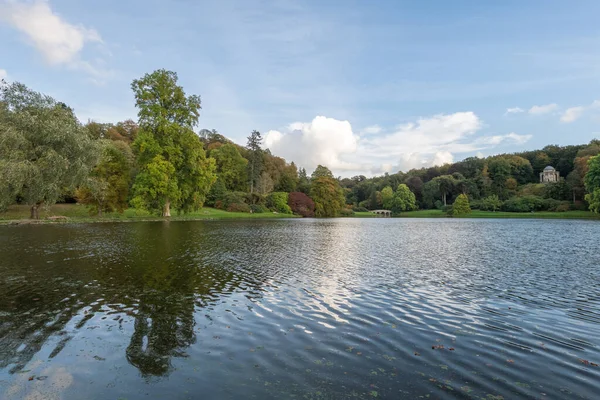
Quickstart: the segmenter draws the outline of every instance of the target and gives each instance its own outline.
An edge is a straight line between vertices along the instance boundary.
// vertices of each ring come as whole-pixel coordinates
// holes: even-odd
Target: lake
[[[207,399],[276,398],[319,399],[481,398],[598,399],[600,388],[600,328],[600,223],[590,221],[425,219],[287,219],[238,221],[105,223],[0,227],[0,399]]]

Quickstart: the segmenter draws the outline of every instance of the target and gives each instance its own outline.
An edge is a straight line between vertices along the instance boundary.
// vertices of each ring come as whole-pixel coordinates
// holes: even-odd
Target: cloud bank
[[[296,161],[299,166],[312,170],[319,164],[327,166],[337,174],[347,176],[354,174],[372,175],[443,164],[453,162],[456,154],[477,153],[483,150],[506,144],[522,145],[530,139],[532,135],[520,135],[513,132],[503,135],[484,136],[478,134],[484,124],[474,112],[458,112],[451,114],[440,114],[407,123],[390,130],[376,129],[363,129],[360,134],[354,133],[350,123],[319,115],[310,122],[296,122],[280,130],[271,130],[265,134],[264,145],[274,153],[288,159]]]

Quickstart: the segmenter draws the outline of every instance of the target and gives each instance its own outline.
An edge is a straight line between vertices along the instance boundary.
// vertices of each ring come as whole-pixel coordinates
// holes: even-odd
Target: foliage
[[[268,195],[266,199],[266,205],[270,210],[286,214],[291,214],[292,210],[288,204],[288,193],[284,192],[273,192]]]
[[[248,162],[240,153],[238,149],[234,144],[227,143],[210,151],[210,157],[214,158],[216,163],[216,170],[218,178],[223,184],[227,190],[232,191],[246,190],[247,182],[246,173]]]
[[[600,155],[590,158],[588,162],[588,170],[585,176],[585,187],[588,193],[585,198],[589,205],[590,210],[596,213],[600,213]]]
[[[392,187],[388,186],[387,186],[381,190],[381,200],[382,206],[386,209],[390,210],[393,206],[394,194]]]
[[[98,165],[93,170],[87,180],[76,192],[76,197],[79,203],[86,204],[89,206],[91,211],[100,215],[104,212],[110,212],[117,211],[121,213],[127,208],[127,203],[132,172],[133,160],[133,155],[130,147],[122,141],[111,142],[107,140],[104,144]]]
[[[33,91],[19,83],[1,85],[0,94],[0,210],[13,203],[18,195],[31,209],[31,218],[38,218],[38,209],[41,204],[50,205],[55,203],[65,191],[74,189],[85,180],[96,162],[98,153],[96,145],[78,121],[70,108],[48,96]]]
[[[456,199],[452,206],[452,215],[455,216],[459,216],[466,215],[471,213],[471,209],[469,204],[469,200],[466,194],[460,194]]]
[[[269,211],[269,209],[264,206],[260,204],[252,204],[249,206],[252,213],[265,213]]]
[[[261,176],[263,165],[263,151],[261,147],[262,139],[261,133],[259,131],[253,130],[248,138],[247,145],[246,147],[249,153],[248,164],[248,179],[250,187],[250,193],[254,193],[255,186]]]
[[[337,181],[326,167],[319,165],[312,178],[311,183],[310,196],[315,203],[315,215],[318,217],[336,217],[345,205],[345,198],[343,190]]]
[[[503,204],[502,209],[503,211],[514,212],[528,212],[539,211],[544,210],[547,206],[547,204],[542,197],[527,195],[529,196],[518,197],[510,199]]]
[[[354,211],[350,208],[342,208],[344,209],[340,210],[339,215],[342,217],[351,217],[354,215]]]
[[[274,188],[274,184],[272,179],[268,172],[264,171],[263,172],[255,185],[256,194],[257,193],[261,195],[265,195],[271,192]]]
[[[393,196],[390,209],[393,213],[398,214],[405,211],[412,211],[417,209],[415,195],[410,191],[409,187],[405,184],[400,184],[397,189]]]
[[[134,194],[132,204],[139,208],[162,212],[162,216],[170,216],[171,204],[184,213],[201,208],[211,187],[216,179],[214,158],[206,158],[202,143],[192,129],[197,124],[200,110],[200,98],[194,95],[186,96],[182,87],[177,85],[177,73],[164,70],[158,70],[132,82],[138,112],[140,129],[133,145],[135,150],[140,171],[136,178],[133,188]]]
[[[491,211],[495,212],[501,209],[503,203],[499,198],[497,195],[492,195],[482,199],[480,209],[486,211]]]
[[[356,206],[351,209],[355,212],[369,212],[369,210],[367,208],[359,206]]]
[[[313,200],[305,194],[301,192],[290,192],[288,198],[288,204],[294,214],[300,215],[304,217],[315,217],[315,204]]]
[[[236,212],[249,213],[252,211],[251,210],[250,206],[244,203],[232,203],[225,209],[229,212]]]

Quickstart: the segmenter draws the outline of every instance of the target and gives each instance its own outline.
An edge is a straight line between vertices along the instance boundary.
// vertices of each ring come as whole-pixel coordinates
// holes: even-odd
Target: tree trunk
[[[170,201],[171,200],[167,199],[164,206],[163,213],[163,217],[171,217],[170,208]]]
[[[38,203],[31,205],[30,214],[30,219],[39,219],[39,205]]]
[[[447,198],[446,195],[447,197],[446,193],[443,193],[443,200],[444,206],[447,206],[447,201],[446,203]]]
[[[576,201],[576,194],[574,189],[573,191],[573,203],[577,202]]]
[[[98,209],[98,217],[102,217],[103,213],[102,208],[102,206],[99,206]]]

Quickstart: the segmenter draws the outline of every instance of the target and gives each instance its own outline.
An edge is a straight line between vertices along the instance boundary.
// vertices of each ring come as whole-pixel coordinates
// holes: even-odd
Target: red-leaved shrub
[[[288,203],[293,213],[300,215],[304,217],[314,217],[315,213],[315,203],[310,197],[305,194],[301,192],[290,192],[288,198]]]

